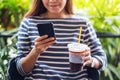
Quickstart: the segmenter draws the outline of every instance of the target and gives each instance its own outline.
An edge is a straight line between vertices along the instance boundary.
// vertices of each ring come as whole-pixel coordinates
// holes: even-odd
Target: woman
[[[17,45],[18,51],[18,55],[21,56],[17,61],[17,69],[20,74],[27,77],[24,77],[29,80],[87,80],[88,78],[87,68],[84,66],[91,67],[92,67],[99,70],[105,68],[106,64],[106,56],[103,50],[99,41],[96,36],[95,32],[93,28],[88,22],[87,20],[83,18],[79,18],[75,17],[73,13],[73,9],[72,0],[33,0],[33,4],[31,8],[25,16],[23,21],[21,23],[18,34],[18,40]],[[67,44],[73,42],[77,42],[77,40],[79,33],[79,27],[81,26],[83,30],[82,33],[81,40],[80,42],[88,45],[90,49],[88,49],[83,53],[85,53],[85,57],[83,58],[84,62],[83,66],[85,68],[81,71],[73,72],[70,70],[68,57],[68,53]],[[38,31],[36,25],[39,23],[43,23],[46,22],[51,22],[53,23],[56,37],[56,41],[53,37],[48,38],[48,35],[39,36]]]

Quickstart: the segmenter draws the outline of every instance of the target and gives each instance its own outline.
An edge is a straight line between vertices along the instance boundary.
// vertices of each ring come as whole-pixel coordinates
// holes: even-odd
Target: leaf
[[[118,71],[120,70],[117,70],[117,68],[110,64],[108,64],[108,67],[111,71],[112,72],[116,75],[116,77],[120,80],[120,73]]]
[[[108,67],[106,70],[108,74],[108,76],[110,80],[114,80],[111,72]]]

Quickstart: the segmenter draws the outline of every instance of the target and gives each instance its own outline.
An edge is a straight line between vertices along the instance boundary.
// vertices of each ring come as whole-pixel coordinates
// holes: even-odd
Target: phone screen
[[[38,31],[40,36],[46,35],[47,33],[48,37],[54,37],[55,39],[54,27],[53,29],[53,24],[49,22],[50,23],[41,23],[37,24]]]

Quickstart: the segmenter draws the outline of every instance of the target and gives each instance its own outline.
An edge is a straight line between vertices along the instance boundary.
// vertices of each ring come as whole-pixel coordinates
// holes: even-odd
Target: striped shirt
[[[70,18],[44,18],[35,16],[33,17],[29,17],[24,19],[21,23],[18,34],[18,43],[17,41],[18,54],[23,56],[24,57],[29,53],[34,46],[34,39],[39,36],[39,34],[36,26],[38,23],[51,22],[53,23],[56,37],[57,43],[49,47],[45,52],[41,54],[36,62],[36,63],[33,70],[28,74],[26,74],[23,70],[21,66],[21,60],[22,56],[17,62],[17,69],[21,75],[26,75],[26,80],[80,80],[87,79],[88,73],[87,75],[87,70],[85,67],[82,71],[72,72],[70,69],[68,55],[69,57],[68,53],[67,44],[73,42],[77,42],[78,40],[79,32],[79,28],[82,27],[82,34],[80,43],[82,43],[86,44],[90,47],[91,51],[91,55],[96,58],[100,61],[102,65],[101,69],[105,67],[106,61],[105,55],[103,50],[102,49],[101,44],[98,38],[97,37],[95,32],[93,28],[86,19],[82,18],[78,18],[74,17]]]

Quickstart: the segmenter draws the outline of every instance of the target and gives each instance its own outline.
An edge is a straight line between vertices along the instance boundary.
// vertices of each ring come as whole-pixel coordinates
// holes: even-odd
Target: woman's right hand
[[[48,35],[44,35],[44,36],[39,37],[41,36],[37,37],[34,41],[34,45],[35,43],[34,47],[26,57],[22,58],[21,62],[22,68],[25,73],[27,73],[31,72],[39,56],[39,54],[43,53],[49,46],[55,43],[55,39],[51,37],[52,38],[48,38]]]
[[[37,53],[41,53],[45,51],[47,48],[57,42],[55,41],[54,37],[52,37],[48,38],[48,35],[42,35],[44,36],[40,36],[35,39],[34,42],[35,47],[33,48],[35,49]]]

